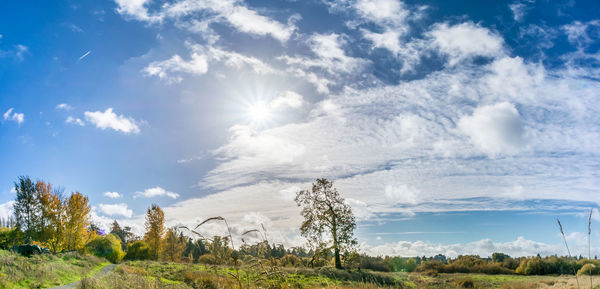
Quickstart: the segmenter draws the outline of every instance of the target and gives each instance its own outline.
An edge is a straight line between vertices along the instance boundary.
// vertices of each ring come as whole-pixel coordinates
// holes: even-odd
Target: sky
[[[361,251],[374,255],[412,256],[507,253],[515,256],[566,254],[555,220],[560,217],[575,254],[586,253],[588,210],[593,209],[592,238],[593,254],[600,255],[599,211],[600,163],[600,2],[579,0],[562,1],[534,0],[505,1],[293,0],[96,0],[92,1],[1,1],[0,11],[0,216],[11,215],[15,181],[21,176],[44,180],[68,192],[79,191],[90,197],[93,221],[106,229],[114,219],[142,234],[146,209],[155,202],[165,210],[167,226],[192,225],[212,216],[225,216],[235,234],[264,225],[272,242],[292,246],[304,244],[298,229],[302,219],[293,198],[298,190],[309,189],[315,178],[328,177],[351,206],[357,219],[356,235]],[[224,234],[223,225],[213,224],[203,229],[210,234]]]

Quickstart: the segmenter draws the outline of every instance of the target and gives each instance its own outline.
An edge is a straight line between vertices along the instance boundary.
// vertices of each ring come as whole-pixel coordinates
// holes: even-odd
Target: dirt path
[[[103,268],[97,273],[92,277],[99,278],[100,278],[114,270],[114,268],[118,265],[114,264],[109,264]],[[77,282],[74,282],[57,287],[52,287],[47,289],[74,289],[78,287],[80,283],[80,281],[75,281]]]

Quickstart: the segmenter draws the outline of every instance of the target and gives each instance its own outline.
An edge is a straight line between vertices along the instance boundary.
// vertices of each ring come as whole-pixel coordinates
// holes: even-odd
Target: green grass
[[[75,253],[35,255],[29,258],[18,255],[4,250],[0,250],[0,288],[44,288],[62,285],[73,282],[96,273],[109,263],[105,260],[92,256],[81,256]]]

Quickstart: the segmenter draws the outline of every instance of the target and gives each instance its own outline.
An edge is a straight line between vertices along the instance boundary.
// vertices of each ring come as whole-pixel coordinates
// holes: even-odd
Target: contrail
[[[78,61],[80,61],[86,57],[91,53],[91,50],[88,50],[86,53],[81,56],[80,56]]]

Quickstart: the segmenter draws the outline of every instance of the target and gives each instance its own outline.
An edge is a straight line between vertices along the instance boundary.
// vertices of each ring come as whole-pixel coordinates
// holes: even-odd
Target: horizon
[[[357,217],[356,236],[363,252],[373,255],[421,256],[475,254],[486,257],[497,251],[514,256],[567,255],[555,220],[561,219],[574,255],[587,255],[587,217],[592,208],[592,255],[600,255],[600,233],[597,229],[600,179],[600,18],[598,1],[482,1],[316,0],[307,1],[215,0],[106,0],[82,3],[68,0],[31,5],[26,1],[0,3],[0,157],[0,218],[11,215],[15,181],[20,175],[43,180],[68,192],[79,191],[91,198],[93,222],[106,230],[113,219],[141,234],[147,207],[156,202],[165,212],[167,226],[196,224],[212,216],[225,216],[237,234],[264,224],[273,242],[290,247],[304,244],[299,232],[302,216],[293,199],[297,191],[308,189],[317,178],[330,178]],[[209,232],[222,233],[222,226],[206,226]]]

